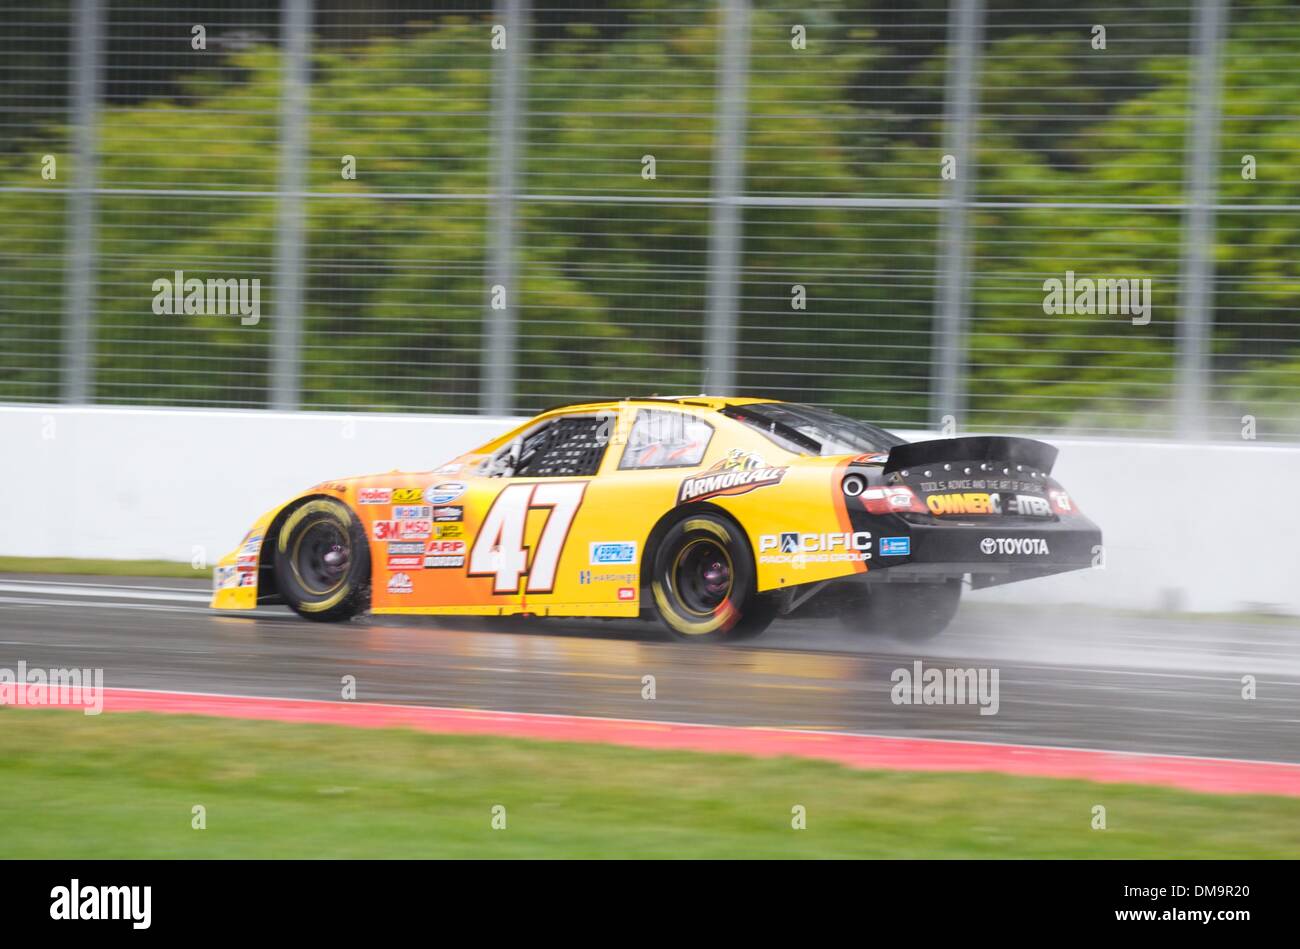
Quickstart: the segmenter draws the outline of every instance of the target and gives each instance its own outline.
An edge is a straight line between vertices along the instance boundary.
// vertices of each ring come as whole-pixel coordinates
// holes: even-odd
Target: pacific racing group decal
[[[774,564],[857,562],[871,559],[871,533],[865,531],[820,533],[814,532],[786,532],[759,535],[759,562]]]

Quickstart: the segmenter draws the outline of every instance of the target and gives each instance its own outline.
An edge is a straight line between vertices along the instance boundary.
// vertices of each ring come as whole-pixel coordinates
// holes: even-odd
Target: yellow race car
[[[979,587],[1092,566],[1102,537],[1050,474],[1057,449],[1030,439],[981,435],[908,443],[881,428],[822,410],[774,400],[699,397],[631,399],[561,406],[432,471],[392,473],[322,482],[263,515],[215,571],[213,608],[247,610],[264,603],[286,603],[305,618],[339,621],[362,613],[632,617],[656,613],[673,637],[696,641],[757,635],[780,615],[838,616],[850,625],[915,639],[940,633],[956,612],[964,579]]]

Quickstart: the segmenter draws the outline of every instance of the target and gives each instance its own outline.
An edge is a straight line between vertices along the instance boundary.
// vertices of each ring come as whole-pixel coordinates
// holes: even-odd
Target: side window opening
[[[714,431],[710,424],[689,413],[665,409],[643,409],[638,409],[619,466],[619,470],[639,470],[698,466],[702,461]]]
[[[614,420],[608,415],[576,415],[558,417],[527,434],[506,449],[506,470],[500,471],[504,476],[535,477],[589,476],[596,474],[608,444]],[[508,457],[517,451],[517,457]]]

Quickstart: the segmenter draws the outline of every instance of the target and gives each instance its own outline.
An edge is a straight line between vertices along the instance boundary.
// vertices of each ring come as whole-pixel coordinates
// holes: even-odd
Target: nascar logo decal
[[[449,481],[433,485],[427,488],[424,493],[424,499],[427,504],[437,506],[446,504],[460,497],[465,491],[467,486],[463,482]]]

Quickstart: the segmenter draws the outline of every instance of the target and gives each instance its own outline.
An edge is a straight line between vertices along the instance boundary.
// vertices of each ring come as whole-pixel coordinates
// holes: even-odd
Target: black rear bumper
[[[873,553],[866,576],[871,581],[921,580],[969,576],[974,587],[979,588],[1091,567],[1101,563],[1102,531],[1084,516],[1074,516],[1066,520],[1031,522],[1019,519],[1017,524],[982,524],[977,521],[917,523],[900,518],[872,519]]]

